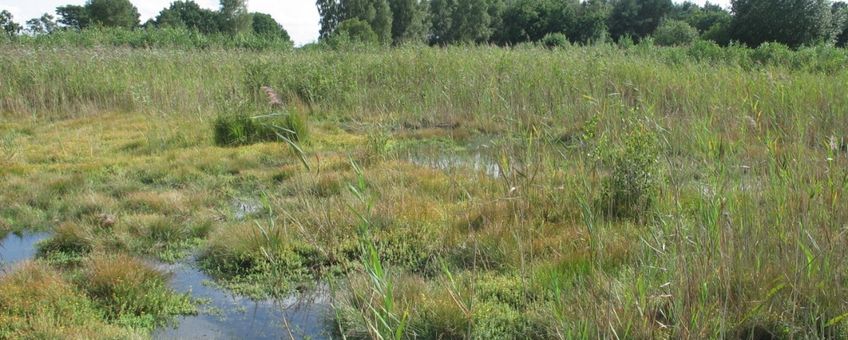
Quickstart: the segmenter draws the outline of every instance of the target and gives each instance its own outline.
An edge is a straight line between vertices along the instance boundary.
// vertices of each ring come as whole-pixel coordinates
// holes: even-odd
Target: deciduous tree
[[[659,25],[663,17],[667,15],[672,7],[672,0],[616,0],[613,4],[612,11],[608,20],[609,31],[613,38],[617,39],[624,36],[630,36],[637,39],[640,39],[653,33]]]
[[[89,0],[85,6],[85,11],[92,24],[107,27],[114,27],[133,28],[137,27],[140,23],[139,19],[140,15],[136,7],[128,0]]]
[[[0,28],[5,36],[10,37],[17,35],[21,31],[22,27],[18,23],[14,22],[12,14],[8,10],[0,11]]]
[[[221,31],[232,34],[248,33],[252,31],[252,15],[248,12],[246,0],[220,0],[220,6],[219,15]]]
[[[819,42],[831,42],[835,40],[837,34],[832,24],[832,15],[829,0],[732,0],[733,19],[730,27],[732,39],[742,42],[752,47],[756,47],[765,42],[778,42],[793,47]]]
[[[54,32],[58,27],[57,23],[52,15],[45,13],[41,17],[37,18],[32,18],[26,22],[28,32],[35,35],[42,34],[48,34]]]

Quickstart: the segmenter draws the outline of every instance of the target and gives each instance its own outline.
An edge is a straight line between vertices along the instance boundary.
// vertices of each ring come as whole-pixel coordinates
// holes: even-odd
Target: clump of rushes
[[[55,231],[52,237],[38,244],[38,256],[54,264],[72,264],[77,263],[92,250],[94,235],[84,227],[78,224],[72,223],[66,223],[59,226]]]
[[[266,225],[250,222],[227,228],[222,228],[211,235],[209,243],[200,260],[201,265],[214,276],[222,279],[225,286],[240,293],[259,298],[269,296],[283,296],[289,293],[300,284],[306,283],[318,274],[312,271],[323,267],[326,260],[315,248],[292,238],[281,226],[276,225],[272,217]]]
[[[305,116],[299,112],[286,110],[284,104],[277,93],[269,87],[263,87],[272,113],[261,115],[251,115],[250,111],[255,111],[251,106],[244,104],[240,105],[237,109],[219,116],[214,123],[215,143],[220,146],[235,146],[246,145],[269,141],[283,140],[288,143],[299,142],[306,142],[308,138],[308,128]]]
[[[240,146],[283,139],[287,139],[297,143],[307,141],[308,131],[305,117],[301,114],[292,112],[286,113],[274,113],[262,116],[250,116],[242,114],[225,114],[218,117],[214,123],[215,143],[219,146]]]
[[[104,313],[74,285],[66,281],[60,273],[44,264],[30,261],[7,275],[0,276],[0,339],[61,339],[65,338],[92,339],[102,338],[104,339],[135,338],[140,336],[107,323]]]
[[[106,317],[116,324],[132,328],[149,329],[164,323],[172,316],[196,313],[196,309],[188,296],[175,293],[168,288],[166,276],[140,260],[124,254],[112,255],[103,255],[99,254],[91,257],[85,262],[77,279],[77,283],[100,308],[105,311]]]

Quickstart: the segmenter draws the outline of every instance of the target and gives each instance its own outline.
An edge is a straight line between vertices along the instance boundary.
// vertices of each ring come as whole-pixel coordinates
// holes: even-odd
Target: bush
[[[335,49],[352,49],[358,47],[376,46],[379,42],[378,36],[373,30],[368,22],[358,19],[348,19],[340,23],[333,35],[323,42],[328,46]]]
[[[731,40],[730,23],[728,22],[718,22],[712,26],[702,34],[701,39],[713,41],[722,46],[726,46],[730,44]]]
[[[503,303],[489,302],[483,302],[475,305],[473,316],[474,323],[472,339],[520,339],[526,337],[529,331],[529,325],[525,317],[522,313]]]
[[[721,61],[723,58],[723,49],[715,42],[707,40],[698,40],[688,48],[688,55],[697,61],[702,62],[708,62],[715,63]]]
[[[607,154],[603,156],[603,162],[610,170],[608,177],[604,179],[602,197],[602,206],[609,216],[620,218],[637,218],[643,215],[653,206],[656,189],[657,164],[659,153],[657,136],[643,124],[637,123],[632,126],[629,132],[620,145]]]
[[[792,50],[786,45],[779,43],[767,42],[754,49],[750,55],[753,61],[762,65],[789,65],[793,54]]]
[[[237,146],[246,145],[269,141],[277,141],[286,138],[294,142],[305,142],[309,136],[305,117],[297,113],[282,113],[263,116],[252,117],[244,114],[228,114],[219,116],[214,123],[214,141],[217,146]]]
[[[688,45],[697,40],[698,36],[697,30],[684,21],[676,20],[667,20],[655,31],[654,36],[656,44],[662,46],[667,46]]]
[[[556,48],[565,47],[569,45],[569,42],[565,34],[561,33],[549,33],[542,38],[541,42],[545,47],[553,49]]]

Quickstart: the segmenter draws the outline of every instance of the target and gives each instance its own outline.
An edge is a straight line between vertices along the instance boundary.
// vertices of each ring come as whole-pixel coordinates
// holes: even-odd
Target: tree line
[[[24,26],[14,22],[12,15],[6,10],[0,11],[0,27],[7,36],[12,37],[24,33],[35,35],[49,34],[60,31],[80,31],[92,28],[121,28],[128,29],[147,28],[167,28],[184,29],[207,35],[255,35],[263,38],[286,41],[291,45],[291,40],[287,31],[270,14],[249,12],[247,8],[247,0],[220,0],[219,10],[202,9],[195,1],[175,1],[159,12],[157,16],[141,24],[139,10],[128,0],[89,0],[83,5],[68,5],[56,7],[56,16],[46,13],[40,17],[27,20]]]
[[[398,45],[408,43],[424,43],[439,45],[478,43],[509,46],[530,42],[541,42],[547,45],[653,40],[660,45],[679,45],[702,39],[726,45],[736,42],[753,48],[767,42],[777,42],[792,47],[820,44],[831,44],[844,47],[848,41],[848,4],[842,1],[818,0],[732,0],[729,9],[708,2],[702,6],[689,2],[675,3],[670,0],[316,0],[320,17],[320,42],[330,44],[349,42],[382,45]],[[208,35],[249,35],[292,42],[286,30],[268,14],[248,12],[246,0],[221,0],[219,10],[204,9],[193,1],[174,1],[154,18],[141,25],[137,8],[128,0],[89,0],[83,5],[67,5],[56,8],[56,17],[50,14],[28,20],[23,26],[15,22],[8,11],[0,11],[0,27],[5,36],[12,37],[22,34],[42,35],[60,31],[81,31],[94,27],[141,28],[177,28]]]
[[[754,48],[765,42],[778,42],[794,47],[823,43],[844,46],[848,37],[848,4],[826,0],[732,0],[729,10],[708,2],[702,6],[689,2],[675,3],[669,0],[317,0],[321,21],[321,40],[346,39],[365,42],[396,45],[411,42],[424,42],[437,45],[464,43],[485,43],[501,45],[513,45],[528,42],[576,43],[583,44],[626,39],[634,41],[650,38],[663,45],[685,44],[696,39],[712,40],[722,45],[738,42]]]

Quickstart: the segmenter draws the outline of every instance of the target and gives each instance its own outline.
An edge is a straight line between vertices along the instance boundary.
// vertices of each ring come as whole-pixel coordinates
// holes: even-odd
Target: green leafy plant
[[[601,202],[603,209],[610,216],[620,218],[636,218],[643,217],[653,205],[657,187],[657,178],[658,174],[657,165],[659,153],[658,139],[655,133],[642,123],[632,123],[627,133],[618,144],[612,146],[608,152],[602,155],[602,162],[610,171],[604,181]]]

